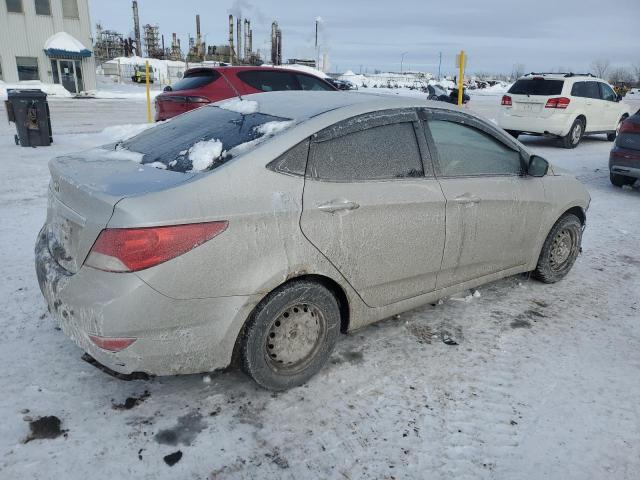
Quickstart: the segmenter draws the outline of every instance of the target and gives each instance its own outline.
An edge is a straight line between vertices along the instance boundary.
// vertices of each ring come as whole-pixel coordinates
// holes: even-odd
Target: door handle
[[[318,204],[317,208],[322,211],[328,213],[334,213],[338,211],[349,210],[354,210],[359,208],[359,204],[351,201],[345,200],[333,200],[319,205]]]
[[[467,193],[464,194],[459,196],[455,198],[454,199],[455,202],[461,204],[476,204],[480,203],[481,199],[478,197],[474,195]]]

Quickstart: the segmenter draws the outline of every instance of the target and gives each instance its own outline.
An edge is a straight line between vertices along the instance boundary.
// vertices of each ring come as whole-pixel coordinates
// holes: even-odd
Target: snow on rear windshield
[[[246,114],[213,106],[206,106],[174,118],[168,122],[160,124],[112,147],[121,158],[125,158],[124,152],[136,153],[139,163],[155,166],[163,165],[167,170],[182,172],[212,170],[239,155],[246,152],[265,139],[294,124],[293,120],[255,112]]]

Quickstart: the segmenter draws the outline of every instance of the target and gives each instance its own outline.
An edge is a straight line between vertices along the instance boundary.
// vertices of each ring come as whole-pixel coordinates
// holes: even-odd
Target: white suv
[[[630,106],[620,102],[620,98],[606,82],[589,74],[557,73],[530,73],[518,79],[502,98],[502,109],[497,123],[515,137],[522,133],[560,137],[565,148],[576,148],[584,134],[606,133],[609,141],[614,141],[621,122],[632,113]]]

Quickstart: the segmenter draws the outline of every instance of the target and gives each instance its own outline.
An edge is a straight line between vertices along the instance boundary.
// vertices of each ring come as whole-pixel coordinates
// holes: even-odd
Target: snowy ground
[[[640,267],[640,189],[616,189],[608,181],[607,160],[611,145],[602,138],[588,138],[575,150],[562,150],[549,140],[526,137],[523,141],[554,163],[575,173],[588,186],[592,199],[582,255],[566,280],[549,287],[520,275],[482,287],[480,297],[447,299],[443,304],[420,308],[342,338],[329,366],[304,386],[278,395],[261,390],[237,371],[127,382],[111,378],[80,359],[81,353],[56,327],[39,292],[33,265],[33,242],[45,216],[49,157],[105,142],[114,130],[96,134],[108,125],[144,122],[144,102],[108,100],[51,100],[55,146],[32,149],[13,146],[12,131],[0,113],[0,161],[4,167],[0,182],[0,269],[5,281],[0,284],[0,387],[0,478],[50,479],[121,478],[245,478],[624,479],[637,479],[640,468]],[[60,417],[65,436],[22,443],[29,431],[29,420],[48,415]],[[493,119],[499,97],[475,98],[470,106]],[[184,455],[172,468],[162,458],[179,450]],[[444,344],[442,337],[453,337],[459,345]]]

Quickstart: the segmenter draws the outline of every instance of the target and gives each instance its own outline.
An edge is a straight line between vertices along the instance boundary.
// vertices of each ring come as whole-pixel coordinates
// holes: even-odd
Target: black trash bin
[[[16,124],[17,134],[15,137],[16,143],[24,147],[49,146],[52,142],[52,132],[50,118],[49,107],[46,99],[47,94],[38,89],[9,89],[6,104],[7,114],[10,122],[12,121]]]

